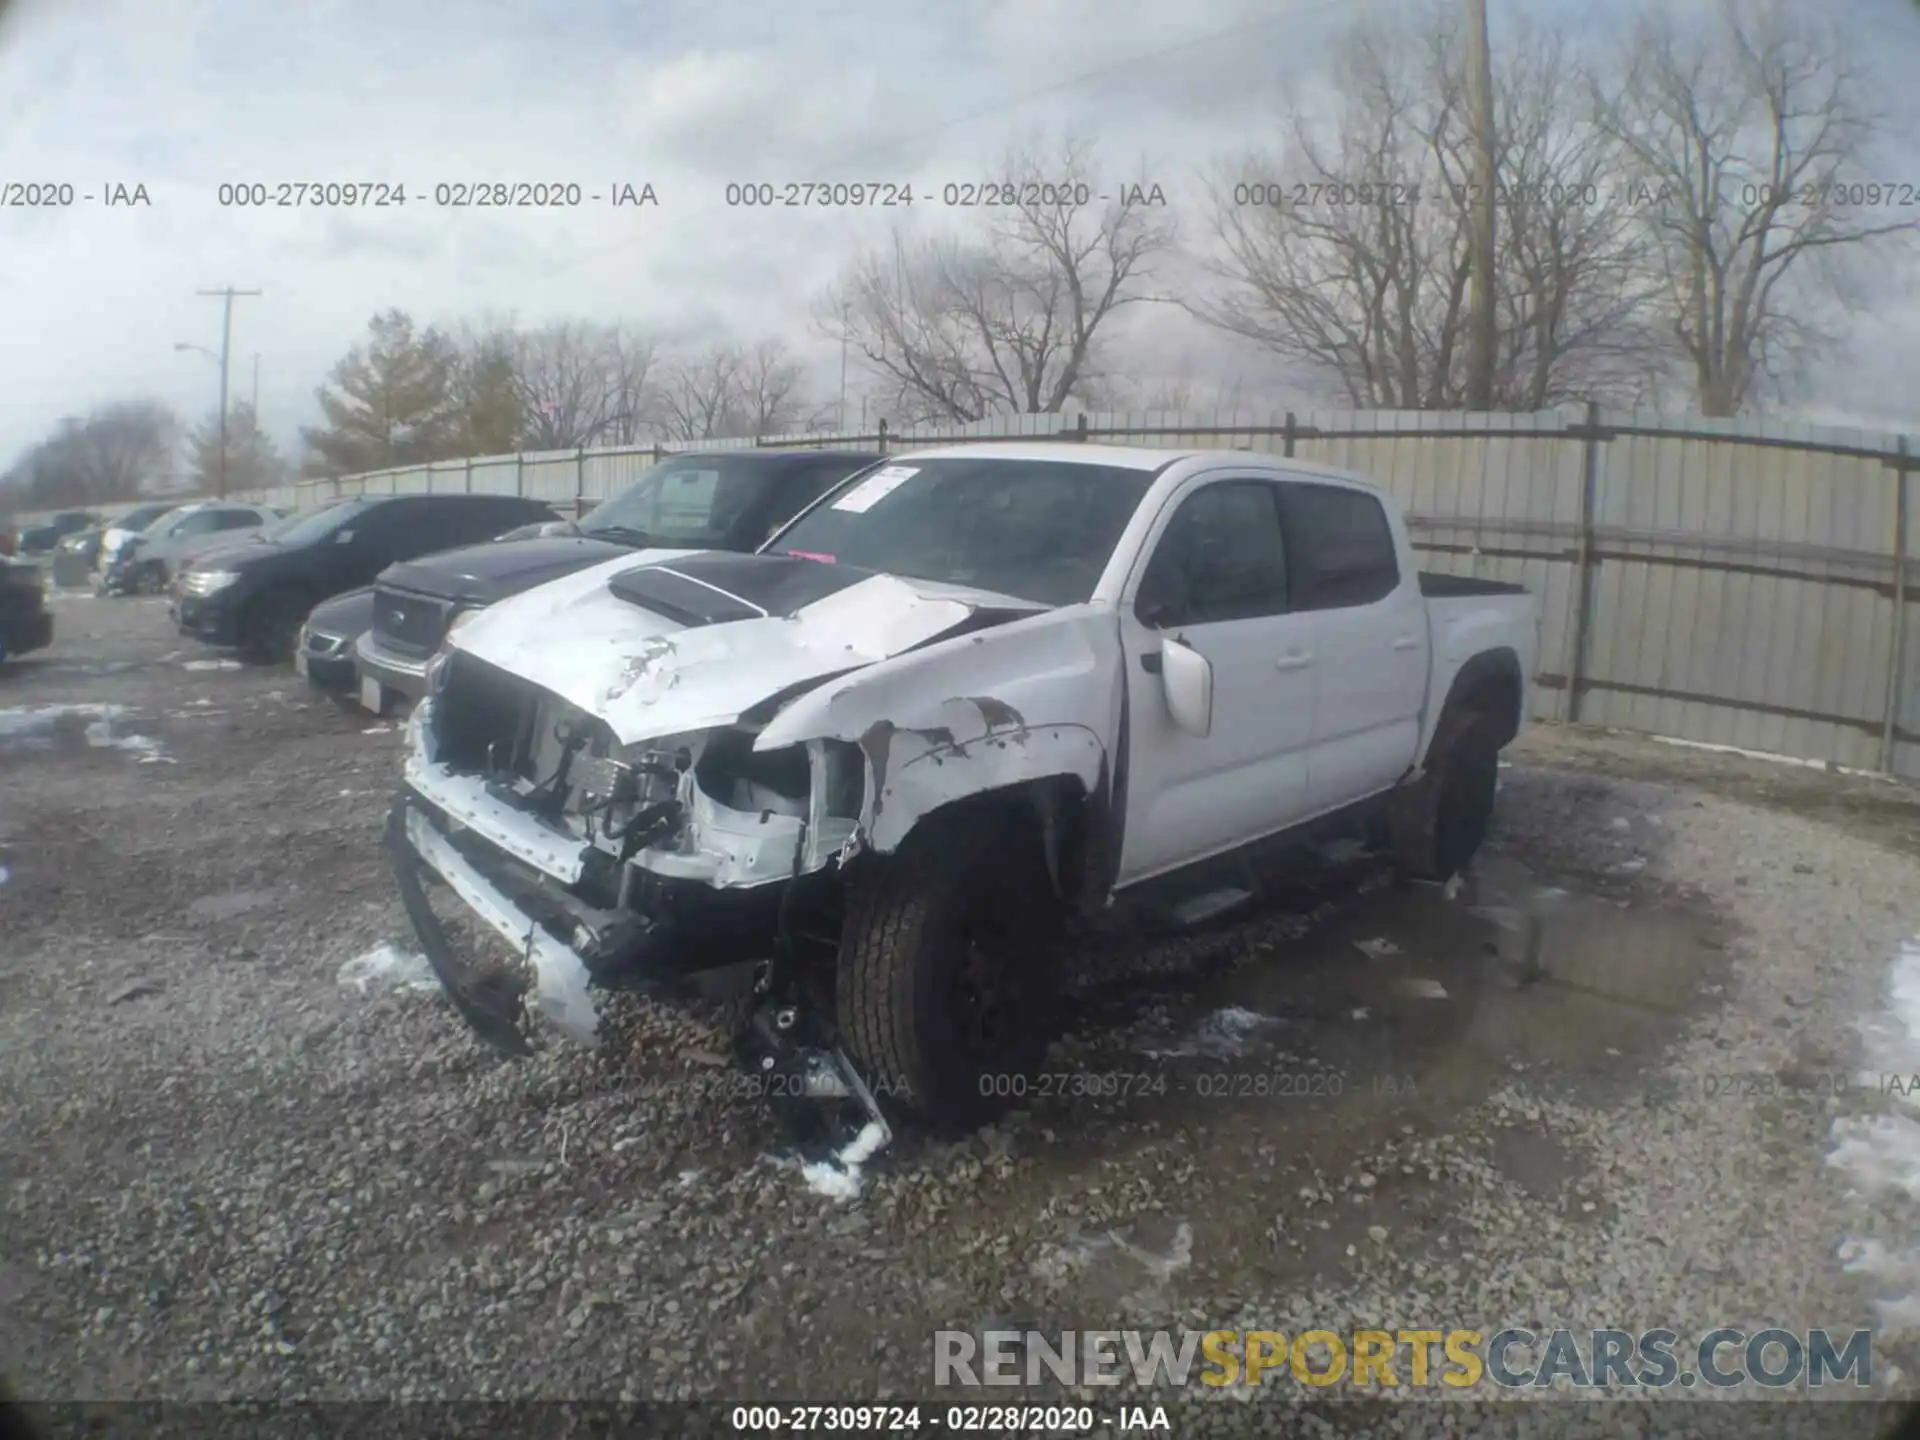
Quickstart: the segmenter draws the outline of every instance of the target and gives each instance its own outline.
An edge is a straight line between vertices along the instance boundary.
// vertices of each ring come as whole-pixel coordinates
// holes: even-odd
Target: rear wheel
[[[983,1124],[1020,1104],[1049,1044],[1062,910],[1050,884],[1035,831],[983,814],[933,823],[853,885],[839,948],[836,1000],[838,1027],[882,1099],[935,1124],[968,1127]]]
[[[165,589],[165,575],[164,568],[156,562],[149,562],[141,567],[135,578],[134,588],[139,595],[158,595]]]
[[[1497,784],[1499,743],[1493,722],[1480,711],[1462,710],[1444,719],[1430,750],[1426,774],[1398,797],[1391,821],[1393,854],[1401,869],[1415,878],[1444,882],[1464,869],[1479,850],[1490,826]]]
[[[241,649],[246,658],[256,663],[269,664],[291,659],[309,607],[294,597],[269,594],[255,601],[243,621],[241,632]]]

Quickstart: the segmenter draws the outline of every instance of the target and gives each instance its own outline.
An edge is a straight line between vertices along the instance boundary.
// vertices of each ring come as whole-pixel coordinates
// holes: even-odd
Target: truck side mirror
[[[1169,711],[1178,727],[1200,739],[1210,736],[1212,704],[1212,668],[1206,657],[1176,638],[1168,637],[1161,641],[1161,672]]]

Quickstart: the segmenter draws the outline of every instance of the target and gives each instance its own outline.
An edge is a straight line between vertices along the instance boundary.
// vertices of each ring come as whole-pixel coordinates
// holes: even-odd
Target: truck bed
[[[1525,587],[1519,584],[1486,580],[1473,577],[1434,572],[1421,571],[1417,575],[1422,596],[1430,598],[1455,598],[1471,596],[1512,595],[1525,593]]]

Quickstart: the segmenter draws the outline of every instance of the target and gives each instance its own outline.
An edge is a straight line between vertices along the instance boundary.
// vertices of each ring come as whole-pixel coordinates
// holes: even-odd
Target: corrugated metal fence
[[[1524,583],[1541,597],[1543,615],[1535,716],[1603,725],[1920,777],[1920,731],[1911,561],[1917,536],[1909,491],[1916,462],[1906,436],[1774,422],[1718,421],[1592,408],[1525,415],[1334,412],[1271,415],[1135,413],[1010,416],[946,430],[763,439],[761,447],[899,449],[1011,437],[1270,451],[1353,469],[1383,484],[1398,500],[1430,568]],[[297,506],[342,494],[464,491],[529,494],[568,508],[605,499],[677,449],[752,448],[756,442],[495,456],[299,484],[249,498]]]

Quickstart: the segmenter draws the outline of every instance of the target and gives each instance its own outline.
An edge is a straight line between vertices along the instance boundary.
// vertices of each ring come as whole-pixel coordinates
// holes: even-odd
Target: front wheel
[[[1038,837],[1029,827],[971,816],[931,825],[853,884],[842,930],[835,990],[838,1025],[856,1060],[868,1071],[876,1096],[937,1125],[972,1128],[1018,1106],[1049,1045],[1062,907],[1051,889]]]
[[[136,593],[145,596],[159,595],[165,588],[166,580],[164,568],[157,563],[149,563],[141,568],[137,575],[134,586]]]
[[[293,597],[268,594],[261,597],[251,606],[242,626],[240,647],[246,659],[255,663],[268,664],[291,659],[308,609]]]
[[[1490,826],[1497,786],[1499,745],[1491,720],[1476,711],[1462,711],[1445,720],[1431,747],[1425,776],[1396,796],[1391,822],[1393,856],[1402,870],[1417,879],[1445,882],[1463,870],[1479,851]]]

